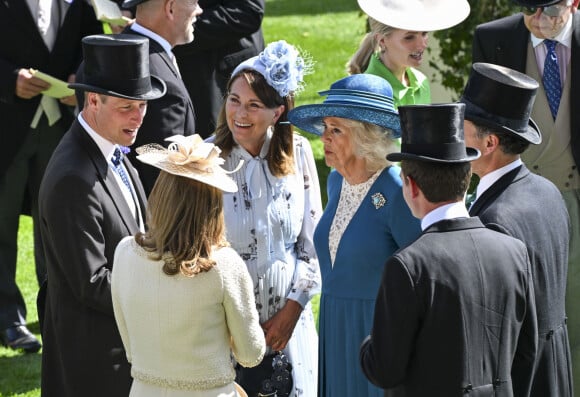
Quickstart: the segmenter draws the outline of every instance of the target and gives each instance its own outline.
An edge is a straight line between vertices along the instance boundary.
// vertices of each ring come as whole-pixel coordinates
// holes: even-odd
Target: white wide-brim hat
[[[164,139],[173,143],[167,148],[157,144],[148,144],[135,149],[138,154],[137,159],[144,163],[148,164],[171,174],[196,180],[230,193],[237,192],[238,188],[236,183],[228,174],[235,172],[240,168],[241,162],[234,171],[227,171],[220,166],[225,162],[219,155],[221,151],[218,147],[211,143],[205,142],[198,134],[188,136],[176,135]]]
[[[470,10],[470,6],[467,0],[358,0],[359,6],[366,14],[379,22],[391,27],[413,31],[435,31],[450,28],[460,23],[468,17]]]

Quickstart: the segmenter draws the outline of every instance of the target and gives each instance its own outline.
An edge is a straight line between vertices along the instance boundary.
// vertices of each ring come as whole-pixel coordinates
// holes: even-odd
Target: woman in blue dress
[[[242,160],[243,166],[231,175],[240,188],[237,192],[224,194],[224,210],[228,241],[244,260],[253,280],[256,304],[268,348],[265,364],[257,369],[240,369],[238,380],[251,396],[257,396],[264,376],[257,372],[261,368],[273,370],[268,361],[275,352],[282,351],[292,366],[293,385],[289,394],[278,389],[277,396],[315,397],[317,392],[318,339],[309,299],[320,292],[320,272],[313,242],[314,229],[322,213],[319,182],[312,150],[308,141],[303,137],[294,133],[286,115],[293,106],[293,95],[300,89],[304,72],[308,66],[295,48],[283,40],[268,45],[261,54],[245,61],[235,69],[228,84],[228,93],[218,121],[214,143],[223,150],[221,154],[225,160],[224,168],[234,170]],[[264,390],[262,395],[271,395]]]
[[[403,198],[398,167],[386,161],[386,154],[396,150],[395,138],[400,134],[399,117],[393,106],[392,88],[387,81],[377,76],[366,74],[357,74],[342,79],[332,84],[329,90],[319,93],[327,96],[322,104],[299,106],[289,113],[290,122],[301,129],[321,136],[327,165],[334,168],[327,181],[328,203],[315,231],[314,240],[322,275],[322,290],[319,319],[319,397],[383,396],[383,392],[367,381],[360,367],[358,358],[360,345],[371,330],[375,301],[384,265],[388,257],[398,249],[412,242],[421,232],[419,220],[413,217]]]

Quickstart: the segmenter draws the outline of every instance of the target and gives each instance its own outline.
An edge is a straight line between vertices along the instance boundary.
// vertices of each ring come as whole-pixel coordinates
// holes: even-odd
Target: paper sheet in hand
[[[114,25],[120,26],[124,26],[131,20],[123,15],[119,7],[115,2],[108,0],[91,0],[95,14],[98,20]]]
[[[68,88],[68,83],[34,69],[30,69],[30,72],[33,76],[51,84],[50,88],[42,92],[45,95],[56,98],[61,98],[69,96],[74,95],[74,90]]]

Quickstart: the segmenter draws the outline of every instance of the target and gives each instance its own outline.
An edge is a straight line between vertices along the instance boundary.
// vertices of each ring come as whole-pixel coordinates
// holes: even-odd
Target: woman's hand
[[[285,348],[291,336],[303,309],[299,303],[293,300],[288,299],[284,307],[271,318],[262,324],[262,327],[265,333],[266,344],[276,351],[279,351]]]

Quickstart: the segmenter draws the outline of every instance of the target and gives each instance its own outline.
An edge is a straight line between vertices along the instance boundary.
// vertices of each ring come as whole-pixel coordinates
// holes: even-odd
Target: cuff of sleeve
[[[310,300],[310,298],[309,294],[303,291],[294,291],[296,292],[291,291],[287,298],[293,300],[297,302],[304,308]]]

